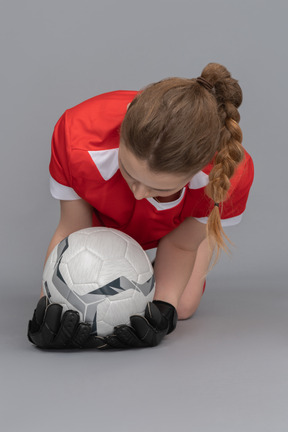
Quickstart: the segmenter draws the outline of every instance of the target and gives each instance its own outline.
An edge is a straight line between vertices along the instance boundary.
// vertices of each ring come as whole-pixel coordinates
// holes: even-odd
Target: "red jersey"
[[[212,168],[212,164],[207,165],[203,170],[197,173],[183,189],[180,196],[176,201],[161,204],[152,198],[143,199],[139,201],[135,199],[133,194],[120,172],[118,164],[118,154],[121,124],[129,104],[138,92],[132,91],[116,91],[94,97],[66,111],[56,124],[52,139],[52,151],[50,165],[51,183],[51,193],[56,199],[67,200],[82,198],[93,206],[95,210],[94,225],[101,225],[117,229],[126,233],[131,236],[141,244],[144,249],[148,249],[156,247],[160,239],[179,225],[185,218],[192,216],[201,222],[206,223],[209,214],[214,204],[205,193],[205,187],[208,183],[208,175]],[[233,225],[239,222],[245,209],[249,191],[253,180],[253,163],[249,154],[245,150],[245,156],[232,178],[227,200],[223,204],[221,218],[223,226]]]

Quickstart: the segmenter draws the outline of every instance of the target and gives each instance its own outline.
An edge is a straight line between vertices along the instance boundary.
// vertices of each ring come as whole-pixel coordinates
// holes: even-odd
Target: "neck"
[[[182,190],[179,191],[169,196],[161,197],[154,197],[154,199],[158,202],[163,202],[163,203],[167,202],[171,202],[176,200],[180,197]]]

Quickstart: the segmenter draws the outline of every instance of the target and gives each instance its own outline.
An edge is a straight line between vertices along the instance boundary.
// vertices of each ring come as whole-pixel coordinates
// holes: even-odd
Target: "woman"
[[[61,319],[62,309],[60,305],[49,305],[46,297],[42,295],[29,326],[28,336],[30,341],[41,347],[79,347],[118,348],[150,346],[158,344],[166,334],[175,329],[177,320],[189,318],[198,307],[205,287],[205,279],[214,250],[217,258],[220,250],[227,249],[223,227],[240,223],[253,179],[253,165],[250,155],[243,149],[238,108],[242,101],[242,92],[238,83],[222,65],[211,63],[204,68],[201,76],[196,79],[170,78],[148,86],[142,92],[121,91],[104,94],[88,100],[65,112],[56,125],[53,136],[50,167],[52,195],[61,201],[61,215],[59,224],[48,248],[47,257],[58,242],[74,231],[93,226],[105,226],[119,229],[136,239],[151,257],[157,248],[155,263],[156,292],[154,301],[146,308],[146,318],[132,316],[131,327],[119,325],[111,336],[104,338],[92,336],[88,325],[80,322],[77,312],[67,311]]]

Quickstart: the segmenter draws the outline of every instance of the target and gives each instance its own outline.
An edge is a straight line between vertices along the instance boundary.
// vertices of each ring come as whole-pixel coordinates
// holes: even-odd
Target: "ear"
[[[127,111],[129,107],[131,103],[128,103],[127,106]]]

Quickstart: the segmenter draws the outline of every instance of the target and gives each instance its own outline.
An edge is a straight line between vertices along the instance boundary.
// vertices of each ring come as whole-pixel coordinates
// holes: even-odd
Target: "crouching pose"
[[[117,91],[100,95],[88,100],[65,112],[56,124],[52,140],[52,152],[50,166],[50,185],[52,195],[60,201],[61,211],[60,221],[48,249],[47,257],[58,242],[73,232],[92,226],[106,226],[125,232],[139,242],[155,262],[156,291],[154,301],[148,304],[144,317],[131,316],[131,326],[117,326],[111,335],[102,338],[91,334],[89,324],[79,322],[79,313],[70,310],[62,314],[61,304],[49,304],[47,297],[42,295],[29,324],[28,335],[30,341],[42,348],[121,348],[155,346],[176,327],[177,319],[186,319],[196,311],[205,287],[205,279],[213,253],[227,248],[223,227],[237,224],[241,221],[253,179],[253,164],[250,156],[242,146],[242,133],[238,123],[240,118],[238,108],[242,101],[242,92],[238,83],[222,65],[210,63],[204,69],[197,79],[169,78],[148,86],[141,91]]]

